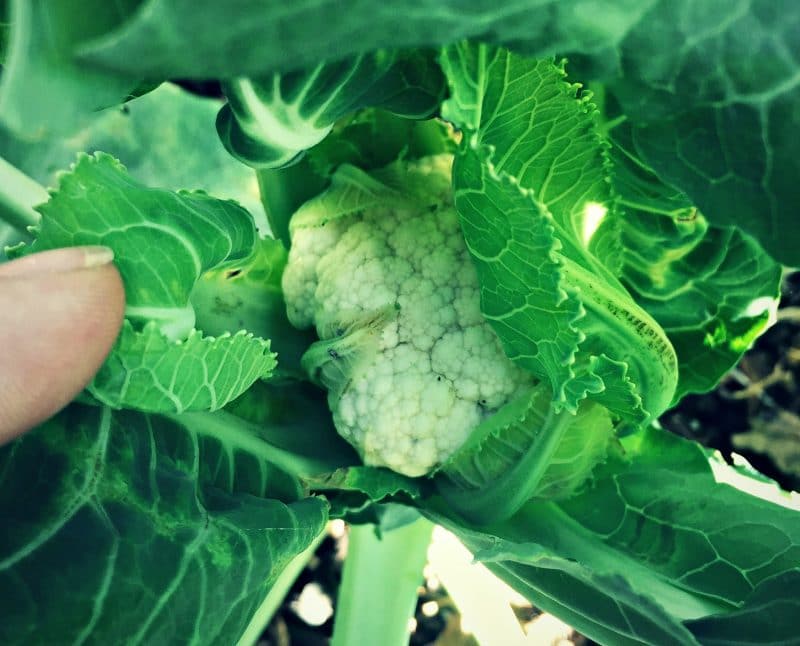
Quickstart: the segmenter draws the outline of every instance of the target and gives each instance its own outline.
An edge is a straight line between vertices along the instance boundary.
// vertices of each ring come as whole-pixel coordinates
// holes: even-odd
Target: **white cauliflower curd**
[[[385,466],[410,477],[428,474],[463,444],[472,429],[536,380],[515,365],[504,355],[498,338],[480,312],[478,279],[464,241],[450,191],[451,155],[442,155],[401,164],[371,177],[349,166],[338,174],[330,190],[300,208],[291,223],[292,244],[282,283],[290,321],[299,328],[314,325],[322,341],[311,364],[320,365],[337,431],[360,452],[366,465]]]

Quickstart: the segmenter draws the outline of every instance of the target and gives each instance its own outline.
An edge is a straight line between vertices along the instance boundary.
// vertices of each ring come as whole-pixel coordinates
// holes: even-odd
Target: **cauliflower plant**
[[[366,465],[384,466],[413,477],[429,473],[462,445],[474,427],[536,381],[532,376],[514,365],[504,353],[499,340],[480,312],[478,279],[463,238],[450,189],[451,156],[443,155],[397,165],[382,175],[369,176],[351,167],[342,170],[329,191],[301,208],[291,222],[292,245],[282,282],[290,321],[299,328],[314,326],[322,340],[306,365],[321,368],[336,428],[361,454]]]

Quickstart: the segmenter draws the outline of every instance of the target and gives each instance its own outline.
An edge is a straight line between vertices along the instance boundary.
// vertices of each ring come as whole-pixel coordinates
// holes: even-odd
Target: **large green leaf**
[[[793,208],[800,203],[800,188],[796,182],[800,167],[794,144],[800,125],[800,91],[798,53],[800,49],[800,5],[790,0],[734,0],[702,4],[692,0],[662,1],[648,13],[621,46],[625,76],[610,83],[635,125],[636,146],[660,176],[684,190],[714,225],[738,225],[756,237],[775,258],[790,265],[800,263],[800,230],[794,224]]]
[[[579,86],[568,83],[563,67],[546,60],[536,61],[516,55],[503,48],[461,44],[444,48],[441,60],[451,87],[451,96],[442,107],[442,116],[466,131],[476,135],[472,146],[492,146],[491,159],[497,173],[515,178],[522,187],[533,190],[537,200],[547,205],[558,225],[572,234],[564,243],[576,249],[576,260],[594,270],[597,261],[584,257],[583,245],[590,246],[594,231],[586,231],[586,204],[591,202],[610,207],[611,194],[607,180],[605,151],[595,127],[596,111],[591,103],[576,96]],[[573,242],[570,238],[582,235],[587,239]]]
[[[795,584],[782,588],[777,581],[796,581],[800,556],[800,511],[781,507],[715,482],[703,452],[694,445],[662,431],[648,429],[622,441],[626,453],[614,456],[596,471],[593,487],[564,502],[530,503],[506,522],[483,528],[451,525],[451,529],[494,571],[541,608],[553,612],[593,639],[610,644],[695,643],[694,632],[702,643],[712,643],[739,627],[741,643],[761,644],[785,643],[796,621]],[[769,620],[746,625],[748,614],[769,608]]]
[[[239,0],[234,11],[227,5],[211,6],[200,12],[190,0],[145,0],[122,24],[82,48],[83,59],[115,69],[142,72],[149,78],[181,76],[230,78],[236,76],[256,76],[264,72],[311,68],[323,60],[336,60],[375,49],[431,46],[468,38],[515,44],[531,54],[584,51],[607,55],[658,0],[597,0],[587,9],[584,0],[523,0],[507,6],[490,0],[474,0],[466,4],[457,0],[388,0],[377,3],[370,0],[353,0],[345,6],[333,0],[287,5],[277,0]]]
[[[119,103],[133,91],[143,77],[136,73],[130,75],[98,70],[76,62],[71,56],[78,43],[101,34],[114,25],[137,4],[137,0],[120,0],[113,2],[98,0],[81,0],[79,11],[74,3],[43,0],[10,0],[10,39],[5,56],[0,93],[0,120],[8,127],[30,139],[69,134],[90,118],[91,112]]]
[[[484,551],[487,568],[544,611],[554,614],[597,642],[612,645],[678,644],[693,645],[697,644],[688,630],[649,594],[641,594],[624,576],[599,574],[570,560],[551,556],[536,544],[527,544],[520,546],[503,546],[510,551]],[[486,538],[462,534],[462,540],[474,550],[486,544]]]
[[[269,376],[276,364],[268,341],[232,326],[225,335],[204,338],[194,329],[195,313],[189,298],[198,280],[206,271],[249,258],[257,239],[253,219],[237,204],[212,198],[204,193],[178,193],[145,187],[133,180],[120,163],[100,152],[95,157],[82,155],[71,171],[61,176],[58,190],[53,193],[50,201],[38,208],[42,215],[34,243],[20,251],[38,251],[67,246],[101,244],[111,247],[126,289],[126,324],[108,359],[89,389],[102,401],[116,407],[129,407],[152,412],[181,412],[185,410],[213,410],[221,407],[245,391],[257,379]]]
[[[620,416],[634,422],[661,413],[670,402],[677,378],[677,365],[673,350],[659,325],[636,304],[608,266],[615,233],[614,208],[610,195],[605,147],[596,131],[592,105],[576,97],[576,88],[564,82],[564,71],[549,61],[534,62],[501,49],[463,44],[445,49],[443,60],[453,96],[443,107],[443,114],[466,131],[453,171],[454,194],[467,244],[476,263],[481,287],[481,308],[513,360],[551,384],[554,405],[575,412],[580,401],[589,395]]]
[[[743,603],[761,582],[797,567],[800,556],[800,513],[751,496],[726,484],[716,484],[707,459],[700,447],[666,432],[650,429],[622,442],[628,454],[620,459],[610,461],[597,469],[595,486],[583,495],[562,503],[560,512],[583,528],[573,534],[578,541],[590,536],[602,537],[603,549],[617,550],[648,565],[653,574],[671,580],[679,588],[721,603],[736,605]],[[571,531],[568,520],[555,533]],[[604,557],[597,553],[599,564]]]
[[[115,261],[125,284],[126,296],[126,317],[139,321],[160,320],[165,328],[175,326],[185,335],[193,326],[194,314],[189,305],[189,293],[202,273],[227,261],[245,258],[251,253],[256,239],[255,228],[249,214],[235,203],[217,200],[203,193],[178,193],[145,187],[131,178],[121,164],[108,155],[99,153],[95,156],[81,155],[71,172],[61,175],[59,185],[48,203],[39,207],[42,217],[31,251],[41,251],[64,246],[104,244],[115,250]]]
[[[648,311],[663,327],[678,355],[680,378],[675,400],[690,392],[710,391],[738,361],[759,335],[773,322],[778,303],[781,269],[752,238],[738,230],[703,226],[701,214],[691,223],[659,214],[632,214],[627,226],[636,229],[636,236],[626,237],[627,242],[640,235],[648,236],[651,251],[658,256],[653,264],[644,264],[632,253],[625,256],[629,262],[625,269],[628,281],[639,305]],[[681,239],[689,228],[703,229],[701,236],[680,246]]]
[[[637,127],[635,133],[637,148],[643,156],[664,179],[682,188],[715,224],[741,227],[756,237],[775,258],[787,264],[800,265],[800,233],[789,215],[800,201],[800,192],[794,179],[800,174],[800,166],[792,142],[800,128],[800,92],[781,98],[767,106],[733,104],[700,110]]]
[[[3,511],[3,531],[0,540],[0,591],[4,600],[0,639],[5,644],[42,643],[173,643],[204,644],[235,643],[282,568],[323,530],[327,507],[321,499],[307,498],[299,501],[296,481],[264,458],[270,447],[229,424],[211,435],[192,422],[73,405],[59,416],[0,451],[0,507]]]
[[[170,83],[164,83],[152,92],[126,103],[124,107],[104,110],[92,115],[90,123],[68,138],[53,138],[31,142],[0,129],[0,146],[4,158],[44,186],[56,187],[57,174],[72,163],[78,153],[103,151],[120,160],[133,178],[146,185],[175,190],[191,187],[224,199],[234,199],[243,205],[253,216],[260,229],[267,229],[254,173],[231,158],[220,142],[213,125],[222,101],[195,96]]]
[[[678,356],[680,373],[676,401],[688,392],[704,392],[714,387],[773,319],[778,302],[781,269],[751,237],[736,229],[711,226],[683,193],[662,183],[646,164],[637,158],[630,141],[630,129],[619,126],[612,131],[613,183],[625,215],[622,221],[623,275],[625,283],[641,306],[657,320],[669,337]]]
[[[350,2],[344,11],[340,3],[324,0],[311,5],[253,1],[237,3],[238,11],[232,13],[226,5],[199,13],[190,1],[147,0],[117,26],[82,48],[84,59],[131,74],[155,78],[184,76],[228,78],[315,67],[321,60],[338,60],[377,49],[434,46],[467,38],[502,44],[531,56],[568,55],[586,80],[605,80],[620,98],[637,129],[638,145],[658,173],[684,190],[714,224],[737,224],[755,236],[778,260],[797,265],[798,234],[786,214],[800,199],[795,179],[800,168],[793,147],[800,121],[797,53],[800,29],[800,5],[790,0],[645,0],[525,0],[510,5],[480,0],[466,4],[454,0],[415,2],[400,0]]]
[[[378,51],[342,61],[322,63],[307,71],[271,75],[265,78],[237,78],[226,82],[223,87],[228,102],[219,113],[217,127],[221,139],[230,153],[242,162],[259,169],[277,168],[291,164],[306,150],[321,142],[331,131],[336,121],[358,109],[369,107],[380,107],[409,118],[426,118],[437,110],[444,93],[444,81],[432,53],[414,51],[406,54]]]
[[[686,624],[701,643],[710,646],[729,646],[733,644],[754,644],[759,643],[782,644],[790,644],[798,640],[795,622],[800,605],[800,568],[766,579],[758,585],[740,610],[725,615],[700,619]]]

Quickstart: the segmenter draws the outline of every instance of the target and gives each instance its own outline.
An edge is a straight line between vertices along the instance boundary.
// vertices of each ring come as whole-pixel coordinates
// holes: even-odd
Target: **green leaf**
[[[71,171],[61,176],[59,187],[49,202],[38,208],[42,215],[35,242],[22,251],[31,252],[67,246],[101,244],[111,247],[126,290],[126,323],[105,364],[88,389],[103,403],[153,412],[181,412],[187,410],[217,410],[241,394],[257,379],[269,377],[276,364],[269,342],[234,326],[218,337],[204,337],[195,328],[195,312],[189,297],[197,282],[206,271],[248,258],[257,239],[251,216],[235,203],[215,199],[203,193],[178,193],[145,187],[133,180],[120,163],[102,152],[93,157],[82,155]],[[266,264],[276,259],[278,275],[282,269],[281,258],[262,258],[262,269],[274,270]]]
[[[680,376],[675,401],[692,392],[710,391],[738,361],[763,331],[774,322],[778,303],[781,269],[752,238],[736,229],[709,227],[700,241],[690,249],[683,249],[685,256],[669,261],[672,283],[665,283],[652,290],[647,277],[637,284],[631,279],[632,291],[637,294],[637,302],[662,325],[678,355]],[[641,225],[641,230],[657,228],[658,232],[650,240],[660,240],[665,250],[675,240],[673,223],[662,216],[655,216],[659,223],[652,217]],[[630,274],[642,280],[635,269]]]
[[[800,235],[787,213],[786,205],[800,203],[800,193],[793,179],[800,171],[795,149],[787,141],[800,126],[799,93],[776,101],[768,107],[734,105],[700,111],[638,127],[635,131],[636,146],[642,155],[665,180],[682,188],[715,225],[739,226],[755,236],[776,259],[787,264],[796,265],[800,260],[797,250],[800,243]]]
[[[794,143],[800,123],[800,86],[798,82],[797,35],[800,25],[800,8],[796,3],[761,0],[706,3],[681,0],[659,3],[624,43],[625,77],[612,82],[612,88],[636,126],[634,133],[638,150],[663,179],[681,188],[714,225],[738,225],[752,235],[778,260],[795,266],[800,260],[800,234],[787,205],[800,204],[800,189],[796,181],[800,166]]]
[[[322,0],[311,5],[298,4],[288,5],[277,0],[239,0],[235,13],[226,5],[212,6],[201,12],[191,0],[146,0],[119,28],[87,44],[82,51],[84,59],[112,69],[141,71],[148,78],[256,76],[260,73],[313,67],[323,60],[339,60],[352,55],[378,49],[434,46],[466,38],[514,44],[528,53],[539,55],[557,52],[587,51],[605,57],[657,2],[653,0],[596,0],[587,11],[585,0],[525,0],[509,5],[483,0],[464,3],[457,0],[388,0],[379,3],[363,0],[349,3],[345,12],[335,0]]]
[[[483,145],[494,148],[491,157],[497,173],[514,177],[522,187],[534,190],[537,200],[547,205],[558,224],[577,236],[584,235],[588,247],[593,233],[584,210],[587,203],[596,203],[610,208],[611,195],[607,178],[605,149],[595,128],[596,114],[593,104],[576,96],[579,86],[567,83],[564,69],[548,60],[538,61],[521,57],[501,48],[461,44],[445,48],[441,56],[453,96],[442,106],[443,115],[465,131],[477,133],[472,147]],[[598,265],[596,261],[580,258],[590,266]],[[583,240],[567,243],[577,248]]]
[[[600,536],[607,547],[627,551],[632,558],[646,562],[653,571],[678,583],[679,587],[724,603],[735,605],[745,601],[759,583],[777,574],[795,568],[800,556],[800,513],[748,495],[727,485],[715,483],[707,461],[700,447],[662,431],[650,430],[627,439],[622,443],[628,452],[628,462],[610,461],[598,469],[595,486],[584,495],[565,502],[560,507],[565,514],[584,527],[582,531]],[[602,511],[597,506],[600,500],[604,501]]]
[[[275,354],[270,351],[270,343],[242,330],[234,335],[227,333],[218,337],[204,337],[194,329],[184,341],[172,341],[164,336],[154,322],[148,323],[141,332],[134,330],[130,322],[126,321],[118,339],[105,362],[88,387],[89,392],[101,402],[115,408],[131,408],[142,411],[179,413],[195,410],[216,410],[223,407],[247,389],[256,379],[269,377],[276,365]]]
[[[713,631],[723,625],[728,632],[761,606],[769,613],[769,621],[759,622],[752,631],[742,628],[748,643],[778,643],[797,619],[794,587],[778,588],[777,580],[794,581],[800,556],[800,514],[798,510],[775,505],[724,484],[716,483],[701,448],[665,432],[647,428],[623,440],[624,453],[615,454],[595,471],[592,487],[562,502],[530,502],[508,521],[481,528],[444,521],[486,565],[541,608],[557,614],[587,636],[605,643],[696,643],[689,629],[705,643],[734,633]]]
[[[312,489],[321,491],[346,492],[357,492],[365,494],[369,500],[376,502],[383,501],[387,498],[396,496],[400,494],[413,498],[419,498],[425,489],[424,481],[407,477],[385,468],[381,468],[365,466],[352,466],[339,469],[333,472],[305,479],[306,484]]]
[[[224,6],[201,12],[189,1],[146,0],[126,21],[82,48],[85,59],[128,75],[156,78],[177,77],[230,78],[314,67],[321,61],[338,60],[380,49],[434,46],[469,39],[505,45],[521,53],[539,57],[556,54],[569,57],[585,79],[607,82],[623,103],[637,130],[638,146],[660,176],[684,190],[714,225],[737,224],[757,238],[773,256],[788,264],[798,264],[799,234],[789,219],[787,205],[800,203],[796,178],[800,169],[793,144],[800,119],[800,86],[797,82],[796,34],[800,26],[800,6],[788,0],[719,0],[699,3],[691,0],[526,0],[509,5],[482,0],[465,4],[456,0],[355,2],[344,13],[339,3],[327,0],[308,5],[252,0],[239,3],[237,13]],[[399,29],[397,16],[404,16]]]
[[[336,121],[360,108],[381,107],[409,118],[426,118],[438,108],[444,92],[442,75],[431,55],[417,51],[404,54],[380,51],[341,61],[320,63],[307,71],[271,75],[263,78],[235,78],[222,86],[229,103],[220,111],[217,121],[218,132],[228,151],[242,162],[259,169],[277,168],[291,164],[306,150],[321,142],[331,131]]]
[[[479,272],[482,311],[499,336],[509,357],[551,385],[554,405],[575,412],[580,401],[588,395],[623,418],[636,422],[659,415],[670,403],[677,378],[677,364],[672,347],[660,327],[631,297],[605,262],[612,246],[607,240],[616,230],[604,144],[595,130],[594,107],[576,96],[576,87],[564,82],[564,71],[549,61],[534,62],[488,46],[461,45],[447,48],[442,55],[453,95],[442,111],[467,131],[453,171],[455,200],[467,243]]]
[[[556,252],[557,246],[553,227],[543,205],[537,205],[532,196],[506,177],[491,176],[488,164],[483,163],[474,151],[467,150],[457,156],[454,171],[455,203],[460,215],[466,241],[477,267],[481,291],[481,309],[503,343],[507,355],[550,382],[555,394],[554,399],[557,403],[567,402],[566,385],[572,374],[563,374],[574,364],[581,336],[574,323],[582,316],[578,299],[569,299],[562,286],[563,270]],[[536,258],[536,264],[528,262],[524,274],[515,278],[511,268],[503,265],[504,251],[508,247],[507,258]],[[511,237],[518,228],[525,236],[518,242]],[[568,402],[574,409],[578,402]]]
[[[195,96],[170,83],[164,83],[152,92],[128,102],[124,107],[104,110],[93,114],[89,124],[68,138],[54,138],[33,142],[16,137],[0,128],[0,146],[6,159],[44,186],[57,186],[57,172],[69,166],[80,152],[104,151],[120,160],[133,178],[145,185],[177,190],[188,187],[203,190],[214,196],[238,201],[252,214],[259,228],[268,232],[259,198],[257,182],[253,172],[232,159],[220,142],[213,125],[222,101]]]
[[[623,576],[597,574],[571,562],[536,557],[520,562],[525,558],[518,555],[512,561],[486,562],[487,568],[538,607],[557,616],[593,640],[603,644],[638,646],[642,644],[671,644],[694,645],[698,643],[684,626],[661,607],[651,595],[639,593]],[[467,545],[475,545],[467,540]]]
[[[57,417],[0,451],[0,503],[4,520],[0,546],[0,592],[5,600],[0,636],[2,643],[65,642],[118,643],[122,634],[126,643],[235,643],[281,570],[322,531],[327,518],[325,502],[311,497],[298,501],[295,481],[263,459],[259,449],[247,450],[249,440],[229,425],[225,434],[207,435],[195,431],[193,424],[130,412],[113,413],[108,409],[73,405]]]
[[[99,152],[96,156],[81,155],[70,172],[61,176],[58,190],[53,193],[50,202],[38,208],[42,216],[35,241],[28,251],[39,251],[66,246],[104,244],[115,250],[115,261],[125,284],[126,298],[126,317],[141,324],[157,319],[168,336],[177,338],[187,335],[194,325],[194,313],[189,303],[189,296],[201,273],[229,261],[246,258],[251,252],[256,240],[255,229],[250,215],[235,203],[218,200],[202,193],[175,193],[164,190],[146,188],[131,178],[121,164],[108,155]]]
[[[639,305],[655,318],[667,334],[678,356],[680,374],[675,400],[690,392],[704,392],[712,389],[750,346],[754,340],[773,320],[778,303],[781,269],[751,237],[736,229],[710,226],[684,194],[666,185],[637,157],[630,141],[630,129],[623,126],[613,129],[614,186],[626,216],[622,219],[623,279]]]
[[[74,53],[79,44],[103,33],[118,22],[138,3],[134,0],[107,2],[100,0],[81,0],[79,9],[73,3],[53,2],[46,0],[10,0],[10,41],[6,50],[0,93],[0,113],[4,125],[30,139],[74,133],[90,116],[91,112],[122,102],[138,86],[142,77],[139,73],[121,74],[91,68],[74,60]]]
[[[796,626],[797,613],[800,608],[800,570],[795,569],[765,580],[757,586],[740,610],[722,616],[706,618],[687,623],[687,626],[702,644],[709,646],[729,646],[733,644],[782,643],[789,644],[796,640],[797,635]]]

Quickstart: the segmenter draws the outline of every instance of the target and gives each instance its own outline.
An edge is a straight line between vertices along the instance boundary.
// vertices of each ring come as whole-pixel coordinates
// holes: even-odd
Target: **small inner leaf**
[[[136,331],[127,320],[119,338],[106,361],[88,388],[97,399],[114,408],[130,408],[150,412],[179,413],[195,410],[218,410],[242,393],[258,379],[269,377],[276,365],[276,355],[270,351],[270,342],[242,331],[233,335],[227,334],[217,337],[205,337],[193,330],[185,341],[171,341],[163,335],[154,323],[148,323],[142,331]]]

